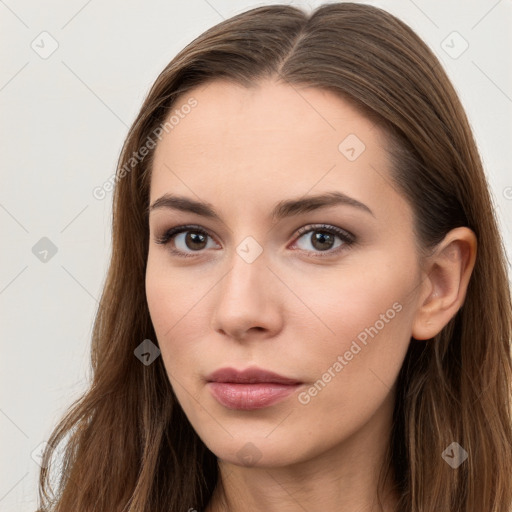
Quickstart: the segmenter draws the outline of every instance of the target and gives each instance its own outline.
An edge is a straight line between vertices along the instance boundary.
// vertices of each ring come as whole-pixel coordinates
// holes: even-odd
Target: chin
[[[213,439],[209,436],[203,440],[209,449],[222,461],[239,466],[261,468],[284,467],[307,460],[315,451],[314,447],[309,447],[302,443],[297,443],[297,436],[288,434],[285,430],[281,430],[280,435],[274,435],[273,440],[264,434],[256,435],[246,434],[238,432],[236,436],[232,437],[227,434],[221,439]]]

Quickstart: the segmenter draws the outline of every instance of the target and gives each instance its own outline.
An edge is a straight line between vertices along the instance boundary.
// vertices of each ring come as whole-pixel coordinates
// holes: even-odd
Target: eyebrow
[[[369,207],[363,203],[339,191],[334,191],[317,195],[285,200],[278,202],[270,214],[274,220],[278,220],[324,208],[331,206],[344,205],[353,207],[375,216]],[[222,221],[221,217],[215,210],[211,204],[194,200],[186,197],[169,194],[165,194],[153,202],[149,209],[149,212],[164,208],[194,213],[201,216],[215,220]]]

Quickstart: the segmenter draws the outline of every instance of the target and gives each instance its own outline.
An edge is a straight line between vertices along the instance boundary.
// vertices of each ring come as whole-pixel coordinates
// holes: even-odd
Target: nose
[[[237,254],[234,254],[231,268],[223,278],[216,288],[216,303],[212,320],[212,327],[216,332],[239,341],[247,341],[251,339],[262,339],[274,336],[282,329],[283,311],[281,300],[284,295],[283,285],[270,268],[263,253],[256,260],[249,263]]]

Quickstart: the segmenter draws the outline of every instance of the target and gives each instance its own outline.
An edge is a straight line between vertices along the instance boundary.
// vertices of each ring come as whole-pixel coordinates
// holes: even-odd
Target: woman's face
[[[334,94],[314,88],[298,88],[266,81],[251,90],[219,80],[188,94],[173,107],[172,129],[165,133],[155,150],[150,193],[150,240],[146,279],[148,306],[169,380],[186,415],[201,439],[220,459],[241,465],[282,466],[309,460],[331,450],[349,446],[357,438],[370,455],[376,443],[387,444],[397,378],[409,344],[422,275],[414,237],[412,210],[392,182],[382,131]],[[290,379],[288,384],[256,376],[256,382],[226,384],[233,375],[219,375],[217,384],[210,382],[212,372],[226,367],[241,371],[256,367]],[[192,225],[163,243],[157,243],[171,228]],[[188,208],[195,202],[205,204],[201,209]],[[181,202],[170,200],[170,196],[184,198]]]

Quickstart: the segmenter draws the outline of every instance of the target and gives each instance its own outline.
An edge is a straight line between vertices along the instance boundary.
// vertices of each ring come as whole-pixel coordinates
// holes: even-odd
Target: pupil
[[[193,243],[192,244],[192,245],[197,244],[202,245],[200,244],[204,244],[204,235],[203,235],[199,233],[192,233],[191,235],[190,231],[187,235],[187,245],[190,249],[194,249],[203,248],[201,247],[190,247],[188,243],[189,242]]]
[[[318,249],[327,249],[331,248],[332,242],[332,235],[320,232],[316,232],[313,237],[313,246]],[[327,242],[327,245],[321,245],[326,243],[326,239],[330,239],[331,244]],[[320,247],[316,246],[318,241],[320,243]]]
[[[327,249],[331,248],[332,244],[332,235],[328,234],[329,233],[316,232],[313,237],[313,246],[318,249]],[[187,245],[190,249],[195,249],[202,248],[201,245],[205,243],[205,238],[203,234],[197,233],[191,233],[189,232],[186,239]],[[196,247],[190,247],[189,242],[194,246]],[[197,247],[198,244],[201,247]]]

